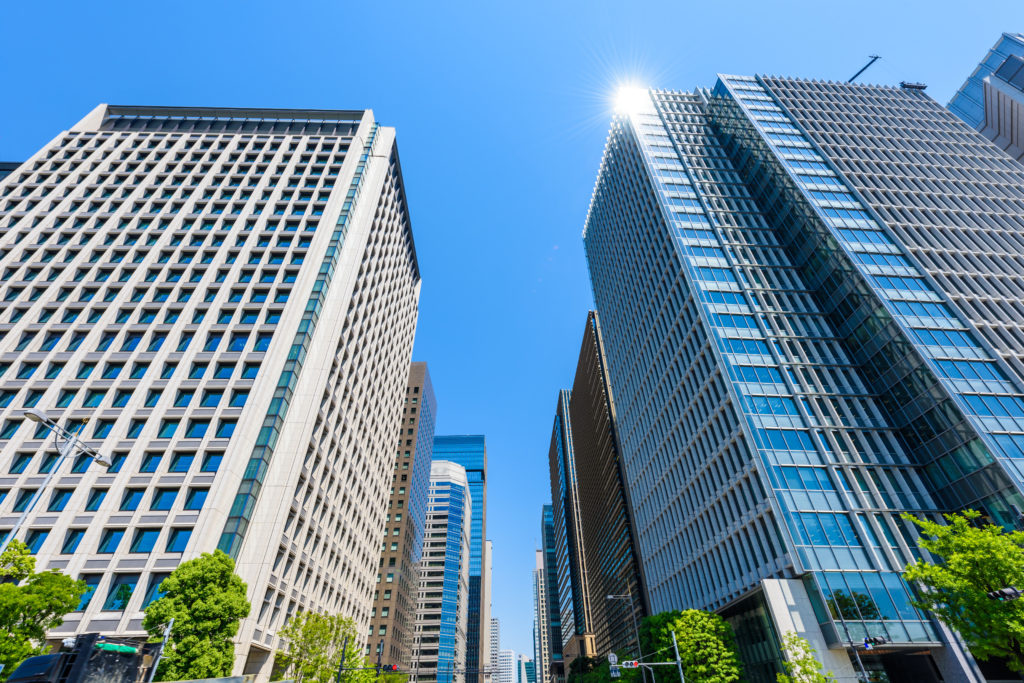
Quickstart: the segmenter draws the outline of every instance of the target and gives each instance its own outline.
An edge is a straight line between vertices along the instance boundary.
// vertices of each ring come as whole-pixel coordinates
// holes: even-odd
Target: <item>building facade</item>
[[[490,619],[489,642],[490,646],[489,651],[489,669],[494,680],[497,681],[499,673],[499,662],[498,655],[500,648],[500,623],[499,619],[493,617]]]
[[[589,631],[594,635],[594,650],[598,656],[624,650],[639,657],[635,625],[648,614],[646,593],[635,543],[632,517],[615,426],[615,407],[609,384],[599,322],[595,312],[589,312],[587,319],[568,410],[578,499],[583,569],[577,572],[586,576],[589,611]]]
[[[457,463],[435,459],[432,463],[423,549],[420,564],[419,587],[410,681],[429,683],[463,683],[465,678],[469,591],[470,537],[470,519],[472,512],[472,495],[465,469]]]
[[[542,683],[547,683],[550,672],[550,654],[548,604],[547,606],[546,572],[544,564],[544,554],[543,550],[536,550],[535,555],[536,564],[532,574],[533,600],[533,645],[534,659],[537,671]]]
[[[557,608],[560,614],[561,633],[559,634],[564,661],[567,665],[578,657],[594,657],[595,653],[590,610],[590,595],[585,564],[576,466],[574,458],[572,428],[570,416],[570,390],[561,390],[559,394],[549,450],[550,481],[552,502],[554,543],[557,563]],[[552,605],[548,608],[553,611],[556,607]]]
[[[614,121],[583,235],[614,395],[622,458],[652,611],[694,606],[721,611],[736,627],[750,680],[775,680],[777,640],[786,630],[802,632],[837,676],[854,676],[849,650],[866,637],[884,637],[887,646],[861,656],[865,667],[903,679],[981,681],[976,664],[943,625],[914,608],[899,572],[918,556],[915,527],[900,517],[903,512],[935,518],[940,512],[974,507],[998,523],[1012,525],[1020,508],[1024,435],[1019,327],[1021,232],[1024,222],[1024,170],[919,90],[759,77],[721,76],[714,89],[691,92],[650,91]]]
[[[398,665],[401,671],[408,671],[412,661],[413,626],[417,607],[419,562],[421,555],[431,467],[434,430],[437,412],[437,405],[426,362],[413,362],[410,367],[401,424],[396,444],[396,454],[380,555],[380,574],[383,578],[375,591],[366,653],[379,646],[385,663]]]
[[[559,593],[558,553],[557,548],[553,505],[543,505],[542,509],[541,522],[541,531],[543,562],[544,618],[543,625],[547,630],[548,653],[547,670],[542,673],[547,683],[561,683],[565,678],[565,671],[562,647],[562,632]]]
[[[253,608],[237,635],[235,673],[268,674],[280,626],[299,608],[352,615],[363,633],[368,628],[399,420],[415,329],[420,279],[393,129],[378,125],[371,112],[99,106],[0,181],[0,460],[3,474],[0,530],[8,531],[44,473],[56,465],[46,434],[23,419],[23,409],[35,408],[68,425],[80,425],[86,444],[111,456],[114,465],[106,472],[82,459],[62,465],[53,488],[29,518],[26,537],[41,567],[60,569],[89,585],[80,607],[51,634],[55,639],[87,631],[142,637],[142,609],[156,597],[160,581],[181,562],[220,548],[235,559]]]
[[[985,121],[979,132],[1019,162],[1024,161],[1024,57],[1011,55],[990,75],[983,80],[983,89],[985,112]]]
[[[498,654],[499,665],[498,672],[498,683],[517,683],[516,653],[510,649],[501,649]]]
[[[1024,33],[1003,33],[991,49],[953,96],[947,105],[949,110],[975,130],[981,130],[986,121],[986,106],[985,81],[1011,56],[1024,56]]]
[[[486,492],[487,458],[485,437],[480,435],[435,436],[434,457],[459,463],[466,469],[474,501],[471,532],[470,586],[468,638],[466,657],[466,683],[482,683],[485,665],[488,660],[490,589],[489,578],[485,580],[485,567],[489,567],[490,561],[485,558],[488,549],[486,541]]]
[[[525,655],[519,654],[517,657],[517,663],[516,668],[517,670],[516,683],[536,683],[534,661]]]

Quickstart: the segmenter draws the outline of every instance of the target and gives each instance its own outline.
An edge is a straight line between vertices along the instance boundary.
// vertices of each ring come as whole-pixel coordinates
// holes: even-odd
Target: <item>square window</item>
[[[186,438],[203,438],[208,430],[210,424],[210,420],[191,420],[185,434]]]
[[[137,585],[139,578],[139,574],[119,574],[115,575],[102,608],[105,611],[122,611],[126,608]]]
[[[47,510],[51,512],[59,512],[64,510],[68,502],[73,495],[74,489],[56,489],[51,496],[50,502],[48,506]]]
[[[216,370],[214,377],[216,379],[230,379],[233,373],[235,365],[234,363],[217,363]]]
[[[192,528],[173,528],[170,533],[166,549],[167,552],[179,553],[183,552],[186,548],[192,532]]]
[[[32,529],[26,534],[25,543],[32,555],[37,554],[39,550],[49,533],[49,530],[39,529]]]
[[[145,493],[145,489],[139,488],[135,488],[133,489],[127,489],[124,493],[121,503],[120,508],[121,511],[136,511]]]
[[[255,363],[245,363],[243,367],[241,378],[244,379],[255,379],[258,373],[259,368],[259,364]]]
[[[107,493],[108,489],[93,488],[90,492],[85,509],[85,511],[97,511],[99,508]]]
[[[202,407],[216,407],[220,402],[223,396],[224,391],[206,391],[203,396],[201,403]]]
[[[163,597],[164,593],[160,589],[162,582],[169,577],[169,573],[152,573],[141,606],[143,610],[150,604],[156,600]]]
[[[148,553],[152,551],[160,534],[160,528],[144,528],[136,531],[135,537],[133,539],[130,549],[130,553]]]
[[[64,541],[61,548],[61,554],[73,554],[77,548],[85,534],[86,529],[69,529],[66,534]]]
[[[168,420],[166,419],[162,421],[158,435],[159,438],[172,438],[179,424],[179,420]]]
[[[79,604],[76,610],[80,612],[85,610],[90,603],[103,576],[102,574],[91,574],[89,575],[80,575],[79,580],[86,584],[86,591],[82,596]]]
[[[195,390],[183,390],[178,392],[177,396],[174,403],[174,407],[187,407],[195,394]]]
[[[125,533],[125,529],[108,529],[103,530],[97,552],[103,554],[112,554],[116,551],[119,544]]]
[[[235,420],[221,420],[218,425],[216,435],[217,438],[230,438],[233,434],[238,421]]]
[[[230,404],[231,407],[244,407],[245,404],[249,395],[249,390],[237,390],[232,393]]]
[[[202,465],[201,471],[209,473],[217,471],[223,458],[223,452],[210,452],[205,454]]]
[[[164,511],[172,509],[178,490],[173,488],[159,488],[154,493],[151,503],[150,510],[159,510]]]
[[[208,489],[204,488],[190,488],[186,498],[184,509],[189,510],[201,510],[208,495]]]
[[[145,473],[149,473],[156,472],[159,467],[160,462],[162,458],[162,453],[153,452],[149,452],[145,454],[140,468],[140,472]]]

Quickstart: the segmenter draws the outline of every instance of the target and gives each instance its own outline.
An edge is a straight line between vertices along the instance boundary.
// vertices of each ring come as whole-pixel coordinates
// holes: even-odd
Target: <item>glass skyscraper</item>
[[[425,534],[420,570],[410,682],[464,683],[465,677],[469,594],[470,517],[474,506],[465,468],[456,463],[436,459],[431,463]]]
[[[690,92],[649,91],[613,123],[583,235],[616,404],[622,453],[652,610],[694,607],[719,610],[736,625],[750,680],[775,680],[771,653],[785,630],[802,632],[837,676],[854,675],[847,652],[867,637],[885,637],[887,646],[861,655],[867,668],[887,671],[892,679],[938,680],[931,665],[906,653],[925,651],[947,679],[974,675],[974,664],[943,625],[915,609],[900,570],[919,555],[914,527],[900,513],[935,517],[943,511],[975,507],[1002,524],[1013,525],[1024,502],[1024,405],[1020,317],[1024,237],[1024,170],[919,90],[764,77],[721,76],[713,89]]]
[[[282,625],[299,610],[346,614],[367,632],[404,393],[416,324],[420,279],[394,130],[376,123],[370,111],[235,109],[100,105],[0,180],[0,533],[7,533],[57,458],[45,433],[23,417],[31,407],[72,426],[89,419],[81,438],[114,461],[106,471],[83,458],[60,465],[53,486],[28,518],[25,536],[41,568],[57,568],[89,585],[81,605],[50,636],[58,639],[86,632],[143,638],[142,615],[164,578],[182,562],[220,548],[235,558],[253,608],[236,636],[234,673],[268,675]]]
[[[470,527],[469,622],[467,634],[466,672],[466,683],[482,683],[482,675],[489,661],[490,594],[486,594],[489,583],[482,574],[487,564],[482,557],[486,551],[486,484],[487,464],[485,436],[481,435],[449,435],[434,437],[433,458],[457,463],[465,467],[474,503]]]
[[[547,670],[542,670],[540,674],[544,682],[555,683],[564,679],[564,659],[563,655],[561,617],[559,606],[558,575],[558,558],[553,505],[542,505],[541,528],[542,556],[538,558],[543,567],[541,578],[544,592],[543,601],[544,611],[542,624],[547,630],[548,655]]]
[[[1003,33],[987,54],[953,96],[947,105],[948,109],[970,126],[979,131],[984,124],[986,119],[984,92],[984,79],[992,74],[1011,56],[1024,56],[1024,33]]]

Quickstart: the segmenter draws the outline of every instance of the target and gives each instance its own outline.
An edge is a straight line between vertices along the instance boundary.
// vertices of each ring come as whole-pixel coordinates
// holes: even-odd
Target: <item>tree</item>
[[[86,585],[55,570],[36,573],[34,558],[25,544],[14,540],[0,557],[0,575],[5,582],[0,585],[0,662],[3,666],[3,678],[8,677],[25,658],[46,653],[50,649],[45,643],[45,632],[62,624],[64,615],[75,609],[86,590]]]
[[[731,627],[719,615],[699,610],[690,610],[664,612],[644,618],[640,630],[640,638],[646,661],[675,661],[672,646],[672,631],[676,634],[684,675],[687,681],[700,681],[704,683],[727,683],[740,680],[741,672],[739,657]],[[661,683],[678,683],[679,675],[675,667],[656,667],[656,679]]]
[[[234,661],[234,646],[231,639],[237,634],[240,620],[249,614],[250,605],[246,598],[246,585],[234,572],[234,561],[222,551],[217,550],[181,564],[161,584],[162,597],[152,602],[146,610],[143,626],[155,641],[162,639],[165,626],[174,618],[169,640],[157,672],[158,680],[182,680],[230,676]]]
[[[1024,673],[1024,600],[998,601],[987,597],[988,592],[1007,587],[1024,587],[1024,531],[1006,532],[1002,527],[990,524],[978,525],[979,512],[967,511],[961,514],[945,515],[947,525],[904,515],[921,529],[923,535],[918,544],[939,559],[937,565],[921,560],[906,566],[904,578],[923,587],[914,606],[930,611],[964,637],[974,655],[983,661],[993,657],[1005,658],[1008,667],[1015,672]]]
[[[784,634],[782,650],[785,656],[783,663],[786,673],[778,673],[776,677],[777,683],[835,683],[836,679],[831,672],[825,673],[821,671],[822,665],[816,656],[816,650],[812,648],[808,640],[791,631]]]
[[[340,665],[342,650],[347,637],[348,644],[345,650],[345,668],[368,667],[357,640],[357,631],[354,619],[340,615],[327,615],[314,612],[298,611],[278,633],[287,644],[287,650],[278,651],[275,660],[275,669],[282,677],[294,680],[298,683],[330,683],[334,680]],[[341,679],[347,683],[368,683],[374,679],[374,671],[345,671]]]

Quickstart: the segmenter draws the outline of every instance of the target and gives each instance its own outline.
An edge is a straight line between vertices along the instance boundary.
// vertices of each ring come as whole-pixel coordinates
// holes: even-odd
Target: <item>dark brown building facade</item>
[[[647,601],[633,529],[632,517],[615,429],[615,406],[609,383],[597,314],[592,311],[588,316],[569,406],[572,447],[575,463],[584,570],[589,601],[589,626],[594,638],[594,646],[599,655],[624,649],[635,653],[634,617],[637,623],[648,612]],[[610,595],[624,597],[609,600]]]
[[[397,446],[395,464],[381,549],[380,563],[367,643],[370,657],[374,662],[379,647],[384,664],[397,664],[401,670],[408,670],[411,665],[412,653],[411,649],[415,619],[419,561],[421,556],[427,503],[437,407],[426,363],[411,363]]]

